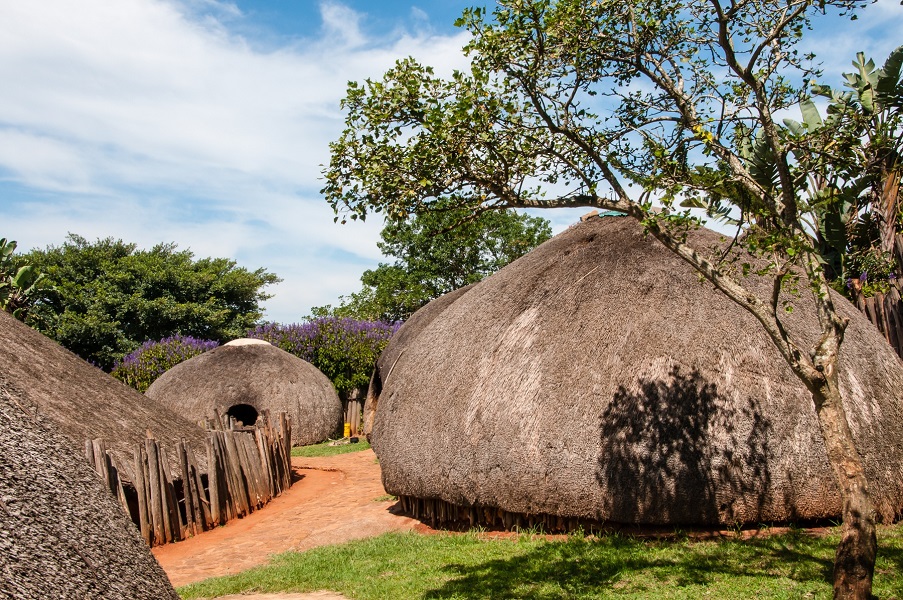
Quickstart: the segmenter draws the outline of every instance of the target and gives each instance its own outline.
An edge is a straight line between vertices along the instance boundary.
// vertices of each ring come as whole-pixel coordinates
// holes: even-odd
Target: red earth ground
[[[270,555],[291,550],[301,551],[320,546],[378,535],[387,532],[420,529],[418,521],[390,512],[395,502],[387,498],[381,482],[379,466],[372,449],[330,457],[293,457],[292,464],[297,479],[289,490],[255,513],[184,541],[154,548],[153,553],[174,585],[178,587],[210,577],[237,573],[268,562]],[[271,596],[282,598],[342,598],[320,594],[311,596]]]

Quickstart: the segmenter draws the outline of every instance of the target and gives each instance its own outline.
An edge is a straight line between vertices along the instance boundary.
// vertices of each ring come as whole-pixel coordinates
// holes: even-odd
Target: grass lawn
[[[799,529],[789,533],[746,540],[644,540],[615,535],[591,538],[573,536],[558,542],[525,533],[513,539],[491,539],[476,533],[425,535],[414,533],[393,533],[360,541],[275,556],[271,565],[180,588],[182,598],[200,598],[234,593],[329,590],[360,599],[465,598],[694,598],[742,599],[787,598],[831,598],[829,582],[837,534],[816,538]],[[874,591],[881,599],[903,598],[903,525],[879,529],[879,552]]]
[[[359,443],[331,446],[332,440],[317,444],[292,448],[291,456],[313,457],[330,456],[366,450],[371,447],[364,436],[359,436]]]

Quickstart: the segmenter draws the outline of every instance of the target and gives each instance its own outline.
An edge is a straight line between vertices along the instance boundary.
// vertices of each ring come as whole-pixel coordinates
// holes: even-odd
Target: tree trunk
[[[834,599],[871,599],[872,581],[877,550],[875,511],[870,497],[862,463],[856,450],[841,399],[836,373],[830,368],[821,385],[811,388],[819,422],[824,438],[829,459],[841,491],[843,506],[841,540],[836,552],[833,575]]]

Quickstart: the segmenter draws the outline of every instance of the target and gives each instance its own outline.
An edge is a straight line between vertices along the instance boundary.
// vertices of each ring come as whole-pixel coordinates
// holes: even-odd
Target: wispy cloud
[[[321,164],[328,162],[328,142],[337,137],[343,125],[339,105],[348,81],[381,74],[399,57],[414,54],[448,69],[465,63],[460,53],[463,37],[406,33],[387,40],[367,40],[357,25],[358,15],[338,3],[321,4],[322,37],[262,53],[251,40],[232,33],[228,24],[243,17],[237,7],[229,3],[146,0],[50,1],[0,4],[0,79],[8,83],[0,97],[0,214],[4,235],[17,237],[24,248],[61,242],[68,230],[90,237],[115,236],[144,245],[173,240],[201,255],[233,256],[249,267],[266,266],[285,278],[267,305],[270,318],[289,321],[303,316],[311,305],[328,302],[357,288],[360,272],[376,260],[379,223],[340,227],[333,224],[331,210],[318,195]]]

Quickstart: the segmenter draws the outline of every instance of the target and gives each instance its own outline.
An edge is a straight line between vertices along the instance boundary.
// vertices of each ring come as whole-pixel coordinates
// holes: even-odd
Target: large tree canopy
[[[814,19],[826,13],[848,17],[868,3],[856,0],[507,0],[491,15],[480,9],[467,10],[460,21],[470,32],[471,69],[444,80],[412,59],[401,61],[380,80],[348,85],[346,129],[332,147],[323,193],[343,220],[380,212],[395,217],[430,211],[443,196],[456,196],[459,207],[476,212],[497,208],[586,206],[618,211],[643,222],[645,229],[756,318],[809,392],[844,501],[844,526],[835,564],[835,594],[845,597],[869,597],[876,550],[874,511],[842,402],[836,367],[847,321],[837,315],[811,223],[825,204],[807,177],[817,161],[847,159],[822,153],[826,139],[853,142],[837,122],[815,131],[782,126],[777,115],[805,99],[804,84],[818,77],[812,61],[797,46]],[[685,232],[699,223],[679,203],[696,201],[710,214],[738,221],[738,244],[758,258],[736,262],[687,245]],[[822,334],[812,346],[789,331],[783,318],[796,289],[813,295],[816,308],[810,316]],[[773,277],[773,293],[761,298],[743,284],[743,276],[751,270]]]
[[[547,220],[510,211],[489,211],[473,216],[468,211],[455,208],[454,199],[442,199],[436,210],[404,219],[390,220],[382,231],[378,246],[385,256],[395,258],[394,263],[381,263],[376,269],[365,271],[361,278],[363,289],[345,298],[343,304],[334,310],[337,315],[389,321],[402,321],[431,300],[451,291],[478,281],[516,259],[551,237],[551,227]]]
[[[137,245],[110,238],[89,242],[81,236],[70,234],[64,244],[26,253],[21,259],[46,274],[53,287],[44,290],[28,315],[27,322],[78,355],[107,370],[119,359],[149,340],[157,340],[177,334],[224,342],[242,336],[262,318],[260,302],[269,298],[262,288],[279,281],[278,277],[262,268],[250,271],[225,258],[196,259],[190,250],[178,250],[174,243],[160,244],[149,250],[138,249]]]

